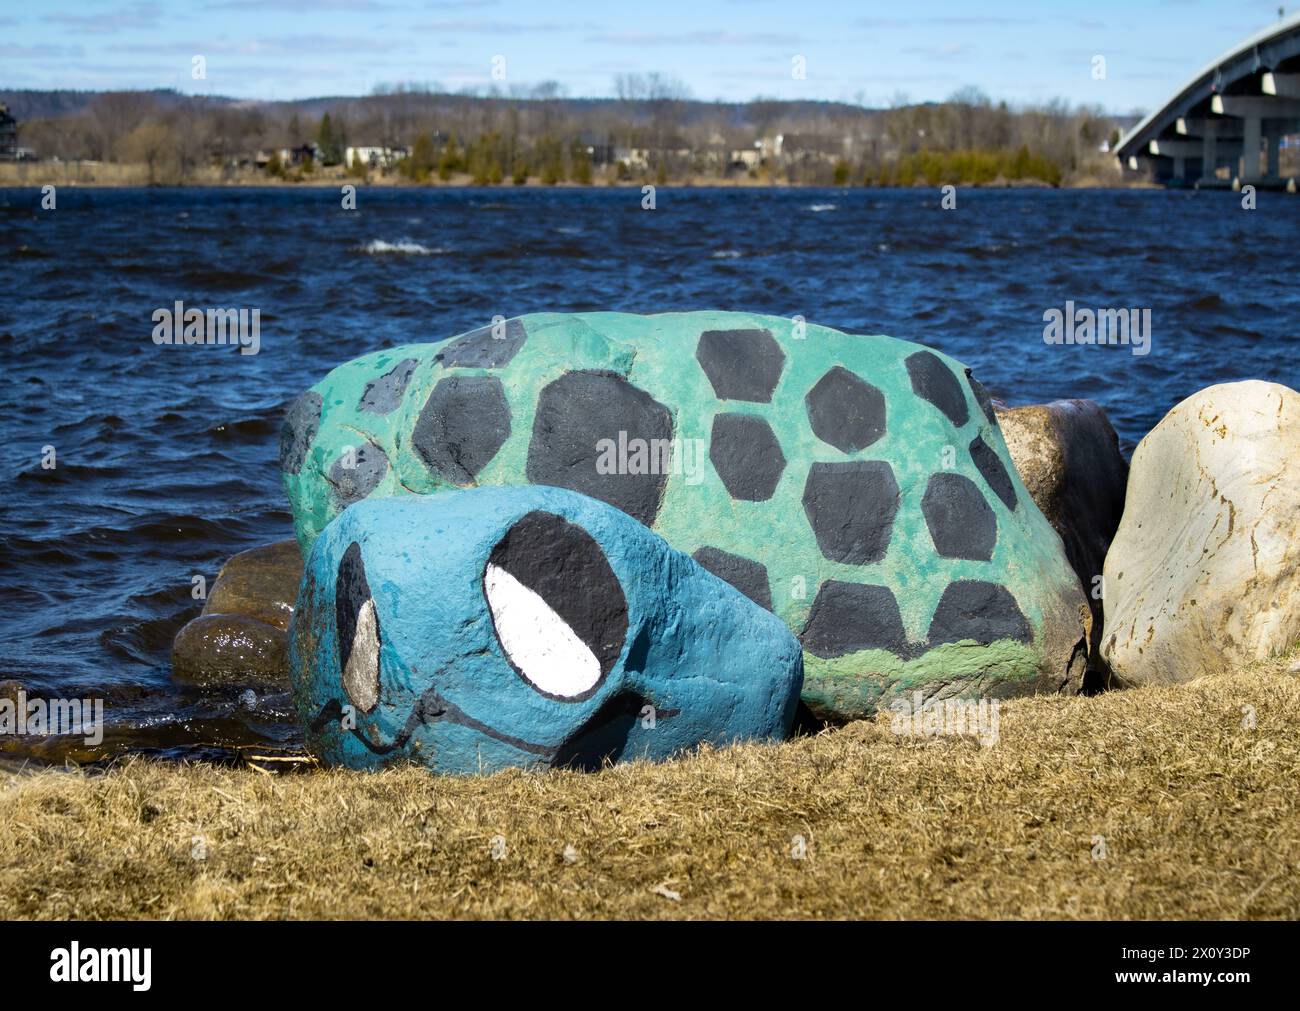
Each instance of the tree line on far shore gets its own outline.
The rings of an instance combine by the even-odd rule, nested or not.
[[[254,104],[165,92],[110,92],[61,103],[61,113],[20,120],[20,143],[44,159],[130,163],[144,166],[150,182],[176,183],[261,174],[301,181],[321,172],[360,179],[383,175],[414,183],[468,181],[478,185],[702,181],[744,179],[762,183],[896,186],[1034,181],[1057,185],[1104,177],[1116,171],[1110,154],[1122,126],[1099,110],[1058,104],[1014,109],[971,88],[940,103],[911,104],[900,98],[883,110],[845,103],[757,100],[747,103],[692,102],[679,84],[653,75],[618,79],[616,99],[568,99],[553,85],[538,86],[525,94],[454,95],[418,88],[381,89],[371,96]],[[346,156],[356,146],[378,151],[377,157]]]

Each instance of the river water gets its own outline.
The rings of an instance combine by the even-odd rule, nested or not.
[[[0,681],[16,681],[32,696],[105,699],[109,736],[85,758],[137,751],[189,757],[229,757],[237,746],[295,746],[288,696],[202,691],[176,684],[169,668],[170,640],[201,605],[190,597],[193,574],[212,578],[231,553],[292,534],[275,462],[280,417],[287,402],[335,365],[380,346],[441,339],[491,320],[534,311],[738,309],[807,319],[851,332],[885,333],[931,344],[964,361],[996,396],[1013,405],[1084,396],[1105,406],[1127,452],[1180,398],[1215,382],[1257,377],[1298,385],[1300,198],[1264,193],[1252,212],[1232,193],[1141,191],[961,191],[952,210],[932,190],[660,189],[649,211],[638,189],[363,189],[347,211],[336,189],[60,189],[53,210],[42,210],[38,189],[0,189],[0,357],[5,489],[0,504]],[[181,300],[188,306],[260,309],[260,352],[242,356],[232,347],[157,347],[151,339],[153,312]],[[1075,307],[1150,309],[1150,349],[1047,345],[1044,312]],[[47,445],[55,448],[56,467],[41,467]],[[35,753],[56,759],[65,752],[43,745]]]

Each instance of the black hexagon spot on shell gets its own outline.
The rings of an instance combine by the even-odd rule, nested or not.
[[[696,358],[706,374],[718,399],[769,403],[780,378],[785,362],[785,354],[767,329],[737,329],[733,330],[712,330],[703,332],[697,347]]]
[[[1028,643],[1033,640],[1029,624],[1009,590],[1000,584],[973,580],[959,580],[949,584],[942,595],[929,629],[930,646],[969,640],[985,645],[1005,639]]]
[[[527,479],[534,483],[561,487],[587,494],[615,506],[649,526],[654,522],[669,475],[664,465],[673,434],[673,421],[669,409],[616,373],[600,371],[576,371],[566,373],[544,387],[539,394],[526,467]],[[644,472],[631,473],[632,466],[617,466],[614,473],[601,473],[609,468],[597,464],[609,455],[621,456],[620,447],[628,447],[627,459],[616,462],[633,464],[634,440],[642,440],[651,466]]]
[[[900,498],[899,486],[888,463],[883,461],[855,461],[844,463],[817,462],[811,466],[802,499],[804,509],[822,554],[830,560],[850,564],[864,564],[879,561],[887,551]]]
[[[763,608],[772,611],[772,599],[767,568],[759,562],[706,545],[697,550],[691,557],[701,566],[728,583]]]
[[[494,457],[511,433],[510,411],[501,381],[493,376],[451,375],[443,378],[437,383],[421,411],[411,435],[411,445],[426,466],[439,475],[459,485],[471,484],[485,465]]]
[[[751,415],[724,413],[713,418],[709,458],[732,498],[750,501],[766,501],[772,497],[787,462],[776,437],[766,420]]]
[[[886,408],[884,396],[880,390],[841,366],[835,366],[823,376],[806,396],[805,405],[811,427],[819,439],[846,453],[853,453],[868,447],[882,436],[886,429]]]
[[[965,375],[968,383],[977,402],[985,416],[990,423],[996,423],[997,419],[991,395],[983,384],[973,376],[971,368],[965,368]]]
[[[327,476],[335,504],[340,510],[368,496],[384,478],[389,468],[388,458],[380,447],[368,441],[352,449],[350,454],[347,449],[335,460]]]
[[[826,580],[819,588],[800,639],[806,650],[821,658],[834,658],[867,649],[885,649],[905,660],[917,652],[907,641],[896,597],[888,587],[831,580]]]
[[[522,347],[527,338],[526,330],[521,320],[516,318],[476,329],[452,339],[434,355],[434,361],[446,367],[500,368],[508,364]]]
[[[1008,509],[1015,511],[1018,502],[1013,481],[997,452],[985,442],[981,436],[977,436],[970,444],[969,449],[974,464],[991,488]]]
[[[919,351],[909,356],[905,361],[914,393],[933,404],[957,427],[964,425],[969,417],[967,400],[955,376],[939,357],[930,351]]]
[[[388,372],[367,384],[358,404],[358,410],[384,415],[390,413],[399,405],[411,377],[418,363],[417,359],[407,358],[399,362]]]
[[[298,474],[304,462],[311,443],[320,428],[323,400],[320,394],[309,390],[300,395],[287,409],[281,428],[279,448],[279,459],[281,470],[290,474]]]
[[[931,475],[922,502],[922,511],[937,552],[941,557],[987,561],[991,559],[997,535],[997,527],[995,515],[976,484],[964,475],[944,472]]]

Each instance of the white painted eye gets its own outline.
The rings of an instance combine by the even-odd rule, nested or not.
[[[357,613],[355,631],[346,663],[342,673],[342,682],[349,700],[362,712],[370,712],[377,704],[379,689],[379,643],[378,624],[373,599],[367,599]]]
[[[377,704],[379,693],[381,636],[376,608],[369,586],[359,544],[354,541],[343,555],[338,569],[335,591],[335,614],[342,682],[346,694],[351,703],[363,712],[370,712]]]
[[[549,512],[532,511],[515,522],[491,551],[484,570],[483,589],[499,644],[522,679],[538,692],[557,701],[576,702],[592,697],[615,667],[623,649],[628,629],[628,605],[620,583],[597,541],[583,528]]]
[[[498,640],[512,663],[528,681],[544,694],[562,698],[571,698],[590,691],[603,677],[600,660],[555,610],[537,593],[526,586],[503,568],[489,562],[484,574],[484,591],[492,616]]]

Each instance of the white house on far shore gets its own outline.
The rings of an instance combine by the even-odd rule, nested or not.
[[[371,146],[350,146],[345,149],[344,164],[351,167],[358,159],[372,168],[390,168],[398,161],[407,156],[408,152],[406,148],[399,147],[395,148]]]

